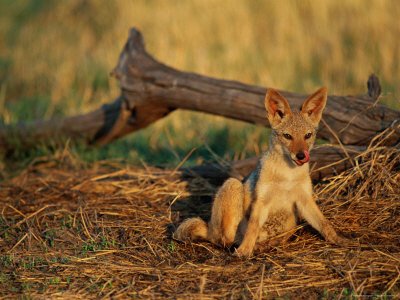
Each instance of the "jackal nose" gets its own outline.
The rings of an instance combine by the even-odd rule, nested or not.
[[[305,152],[299,152],[296,154],[296,158],[299,160],[302,160],[306,157],[304,153]]]

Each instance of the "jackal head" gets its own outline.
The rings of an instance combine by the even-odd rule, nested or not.
[[[277,91],[271,88],[267,91],[265,99],[265,106],[268,114],[268,118],[272,129],[273,143],[278,143],[282,145],[285,153],[293,162],[300,166],[308,162],[310,158],[309,153],[314,143],[316,137],[316,133],[321,116],[327,100],[327,88],[322,87],[306,99],[301,108],[300,112],[292,112],[287,100]]]

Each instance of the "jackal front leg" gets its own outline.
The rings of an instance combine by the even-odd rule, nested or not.
[[[268,216],[269,211],[268,206],[265,205],[265,201],[262,199],[257,199],[252,206],[250,215],[243,239],[238,249],[236,249],[236,255],[243,257],[249,257],[252,253],[259,236],[261,227],[265,220],[265,217]]]
[[[300,196],[298,201],[296,201],[296,205],[299,213],[312,227],[319,231],[324,238],[328,241],[335,244],[340,245],[346,244],[347,241],[348,240],[338,235],[334,229],[329,221],[325,218],[315,202],[312,198],[312,196],[304,194]]]

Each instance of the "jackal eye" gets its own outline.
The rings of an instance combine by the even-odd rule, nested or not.
[[[313,133],[307,133],[304,138],[307,139],[311,138],[312,134]]]
[[[283,136],[285,139],[291,140],[292,138],[292,136],[290,134],[284,133]]]

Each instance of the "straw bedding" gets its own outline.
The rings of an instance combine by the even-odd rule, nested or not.
[[[0,297],[61,298],[168,298],[231,298],[235,299],[287,297],[299,299],[352,297],[356,295],[393,296],[400,297],[400,194],[399,149],[376,145],[360,155],[354,162],[354,168],[315,186],[316,199],[324,214],[341,234],[351,240],[350,244],[343,247],[329,244],[307,224],[300,224],[289,240],[277,246],[265,244],[259,247],[250,259],[240,259],[233,256],[229,249],[220,248],[207,242],[186,244],[173,240],[171,236],[177,224],[190,215],[208,218],[213,194],[217,188],[200,177],[183,182],[177,170],[167,171],[148,167],[136,168],[113,162],[104,161],[85,165],[66,151],[49,158],[38,159],[16,177],[3,181],[0,188],[1,213],[0,234]]]

